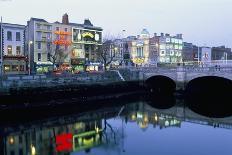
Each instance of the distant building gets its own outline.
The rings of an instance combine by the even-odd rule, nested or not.
[[[183,42],[183,47],[182,56],[183,62],[189,63],[193,63],[198,61],[198,48],[197,46],[192,44],[192,43]],[[200,54],[199,55],[200,57]]]
[[[182,62],[182,58],[183,42],[182,34],[178,34],[175,36],[170,36],[170,34],[166,34],[162,33],[160,34],[162,35],[158,36],[159,40],[159,63],[180,63]]]
[[[212,60],[232,60],[232,55],[231,48],[227,48],[224,46],[221,46],[217,47],[212,47]]]
[[[3,61],[2,65],[3,69],[3,74],[8,74],[6,75],[13,74],[27,74],[27,58],[24,51],[25,39],[25,26],[23,25],[13,24],[7,23],[3,23],[2,26],[2,33],[0,37],[2,38],[2,44],[1,48]]]
[[[211,64],[212,56],[211,58],[212,54],[212,48],[210,47],[201,47],[201,64],[206,65],[210,65]]]
[[[149,63],[149,42],[150,36],[149,32],[145,29],[143,29],[140,35],[134,40],[132,40],[131,53],[130,51],[131,55],[131,58],[133,63],[138,66],[147,66]]]

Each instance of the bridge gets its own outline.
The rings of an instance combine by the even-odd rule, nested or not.
[[[179,88],[185,89],[186,85],[191,81],[198,78],[205,77],[216,77],[232,80],[232,67],[222,67],[218,68],[214,67],[191,67],[185,66],[187,67],[181,66],[180,67],[174,68],[161,68],[157,67],[153,68],[150,67],[137,69],[139,72],[139,80],[143,81],[144,82],[153,77],[164,77],[168,78],[176,83],[176,85],[177,89],[181,89]]]

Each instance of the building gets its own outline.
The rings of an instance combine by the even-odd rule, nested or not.
[[[157,37],[159,41],[158,44],[158,48],[159,54],[158,59],[158,63],[167,63],[171,64],[180,63],[182,62],[182,57],[183,43],[183,39],[182,34],[177,34],[176,36],[172,36],[169,34],[160,33],[162,34],[159,36],[155,36],[156,39]]]
[[[72,37],[72,26],[69,25],[69,21],[68,16],[67,14],[64,14],[62,19],[62,23],[56,22],[52,24],[52,41],[53,39],[52,46],[52,53],[48,53],[49,55],[48,57],[49,59],[58,70],[70,70],[72,69],[71,62],[71,58],[73,54]]]
[[[43,19],[33,18],[30,19],[27,24],[26,34],[26,38],[27,52],[30,57],[30,66],[32,73],[45,73],[54,70],[54,68],[58,70],[66,70],[74,72],[77,72],[85,70],[90,71],[94,70],[97,71],[102,65],[100,60],[99,51],[102,45],[102,33],[103,29],[100,27],[93,26],[89,19],[85,19],[83,24],[71,23],[69,22],[69,18],[67,14],[64,14],[62,18],[62,23],[58,22],[50,23]]]
[[[13,24],[7,23],[3,23],[1,24],[2,32],[0,36],[2,41],[1,52],[2,50],[2,68],[3,74],[7,75],[14,74],[27,74],[27,58],[24,51],[25,43],[25,26],[23,25]]]
[[[140,35],[135,39],[131,41],[131,53],[130,51],[132,62],[137,66],[145,66],[149,65],[149,40],[150,36],[149,32],[145,29],[143,29]]]
[[[27,55],[29,55],[29,61],[30,59],[29,67],[30,73],[43,73],[47,72],[53,68],[53,64],[50,60],[50,53],[52,53],[52,28],[52,24],[43,19],[33,18],[32,18],[27,22],[26,33],[26,44],[27,48],[26,51]]]
[[[69,25],[73,26],[72,27],[72,37],[73,51],[73,55],[71,59],[72,63],[70,64],[75,67],[75,70],[97,71],[102,68],[100,53],[101,48],[102,44],[102,33],[103,29],[100,27],[93,26],[89,19],[85,19],[83,24],[70,23]]]
[[[232,60],[232,55],[231,48],[227,48],[224,46],[221,46],[217,47],[212,47],[212,60]]]
[[[198,51],[198,47],[195,45],[191,43],[183,42],[183,47],[182,58],[184,63],[189,64],[187,63],[191,64],[199,62],[198,61],[198,53],[199,55],[199,59],[200,57],[200,53]]]
[[[201,64],[207,66],[211,64],[212,56],[211,58],[212,53],[212,49],[209,47],[201,47],[200,50],[201,55],[200,60],[201,60]]]

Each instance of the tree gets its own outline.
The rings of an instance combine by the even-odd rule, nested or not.
[[[100,50],[100,55],[102,62],[104,65],[104,69],[106,72],[107,68],[107,67],[112,61],[115,56],[115,52],[114,50],[115,46],[113,41],[111,40],[105,40],[104,39],[103,44]]]
[[[55,68],[54,69],[55,65],[61,65],[67,57],[68,55],[69,54],[64,52],[66,51],[63,49],[61,49],[58,47],[57,46],[53,54],[49,54],[50,58],[50,62],[52,62],[53,66],[53,71]]]

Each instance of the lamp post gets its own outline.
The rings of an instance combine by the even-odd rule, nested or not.
[[[33,43],[33,41],[29,41],[28,54],[28,73],[30,76],[31,72],[31,64],[30,66],[31,62],[31,46]]]

